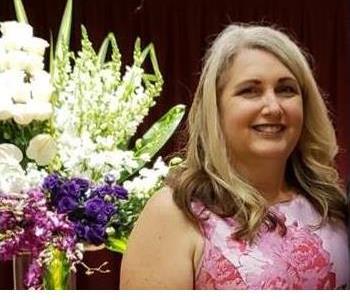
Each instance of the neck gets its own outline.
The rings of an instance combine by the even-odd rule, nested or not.
[[[259,161],[255,161],[249,160],[249,162],[239,162],[235,164],[235,167],[242,176],[247,179],[250,184],[259,191],[264,198],[270,203],[274,203],[286,201],[290,199],[294,193],[287,183],[285,177],[286,166],[286,162],[277,162],[274,160]]]

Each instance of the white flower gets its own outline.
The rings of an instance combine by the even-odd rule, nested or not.
[[[0,25],[0,29],[3,35],[3,37],[11,36],[15,37],[19,40],[25,40],[32,37],[33,35],[33,29],[30,25],[26,23],[22,23],[14,21],[7,21],[5,22],[1,22]]]
[[[21,82],[13,91],[12,98],[15,103],[22,103],[24,104],[28,102],[31,98],[31,86],[29,83]]]
[[[16,162],[21,162],[23,158],[23,155],[21,150],[16,146],[12,144],[8,143],[4,143],[0,144],[0,159],[7,159],[7,157],[10,157],[16,160],[18,161]]]
[[[50,82],[50,74],[45,71],[40,71],[35,74],[31,83],[32,96],[34,100],[39,101],[49,101],[51,96],[52,90],[52,86]]]
[[[0,91],[0,120],[7,120],[11,118],[12,116],[12,112],[13,104],[10,97],[5,97],[8,95],[2,95],[1,90]]]
[[[36,54],[40,56],[43,56],[46,48],[49,46],[49,43],[45,40],[37,37],[33,37],[28,40],[26,40],[26,42],[24,45],[24,50],[28,51],[28,52]]]
[[[43,181],[43,180],[48,174],[44,169],[40,170],[38,170],[38,168],[36,164],[32,163],[28,163],[27,167],[26,168],[26,177],[27,185],[30,187],[38,187]]]
[[[7,193],[19,193],[27,187],[27,185],[24,171],[20,165],[19,162],[22,154],[19,154],[18,151],[21,152],[15,145],[5,144],[1,144],[0,147],[0,192]]]
[[[23,104],[19,103],[17,104],[12,106],[12,114],[14,121],[18,124],[23,125],[27,125],[34,119],[35,115],[33,111],[30,108],[28,104]]]
[[[6,69],[17,70],[24,70],[26,67],[28,63],[28,54],[22,51],[16,50],[9,52],[5,55],[5,63],[4,61],[5,67]]]
[[[33,102],[29,103],[30,107],[30,109],[33,113],[35,121],[36,120],[43,121],[49,119],[51,116],[53,112],[52,105],[49,103],[48,102],[44,102],[32,101]]]
[[[53,138],[48,134],[40,134],[31,139],[31,140],[27,149],[26,152],[27,157],[36,161],[38,165],[42,165],[40,166],[46,165],[51,161],[56,154],[57,150],[55,142]]]
[[[23,68],[30,74],[34,74],[44,69],[43,57],[34,53],[30,53],[32,54],[27,54],[26,63],[25,67]]]

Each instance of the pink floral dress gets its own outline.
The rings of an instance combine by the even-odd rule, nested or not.
[[[278,229],[270,231],[263,225],[258,236],[250,246],[247,242],[232,239],[231,235],[237,227],[237,223],[231,218],[221,218],[207,209],[199,202],[193,202],[193,209],[200,221],[200,225],[204,240],[204,248],[201,260],[196,270],[195,283],[195,289],[337,289],[349,288],[349,274],[350,266],[347,230],[343,224],[333,225],[328,224],[318,229],[313,229],[310,225],[318,224],[319,214],[303,196],[298,195],[290,201],[276,204],[270,208],[283,220],[287,230],[283,236]]]

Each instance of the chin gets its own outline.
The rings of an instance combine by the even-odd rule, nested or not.
[[[256,157],[270,159],[282,159],[286,160],[288,158],[291,151],[288,150],[290,149],[271,148],[268,148],[264,149],[253,149],[255,150],[251,151],[251,155]]]

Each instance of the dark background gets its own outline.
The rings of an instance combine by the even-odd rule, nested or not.
[[[125,64],[132,64],[132,51],[136,37],[141,37],[143,47],[151,41],[155,44],[159,65],[165,80],[162,95],[138,132],[141,133],[172,106],[179,103],[190,105],[199,76],[202,58],[207,47],[217,33],[231,22],[258,22],[266,25],[274,24],[290,33],[313,58],[311,64],[320,87],[326,96],[336,130],[341,151],[337,160],[338,167],[343,180],[348,181],[350,169],[349,157],[350,143],[350,79],[350,2],[346,0],[297,0],[291,1],[271,0],[139,0],[73,0],[73,20],[71,48],[77,51],[80,47],[80,25],[85,24],[96,51],[109,31],[114,32]],[[23,0],[30,24],[34,27],[34,34],[49,41],[50,31],[56,38],[66,0]],[[160,153],[164,156],[181,149],[187,137],[179,130]],[[99,276],[96,280],[84,280],[77,288],[116,288],[119,282],[111,283]],[[15,19],[15,15],[12,0],[0,0],[0,21]],[[0,288],[12,288],[11,264],[0,264]],[[105,257],[111,256],[117,266],[120,261],[120,257],[106,252]],[[118,267],[111,275],[118,276]],[[181,129],[185,128],[183,121]]]

